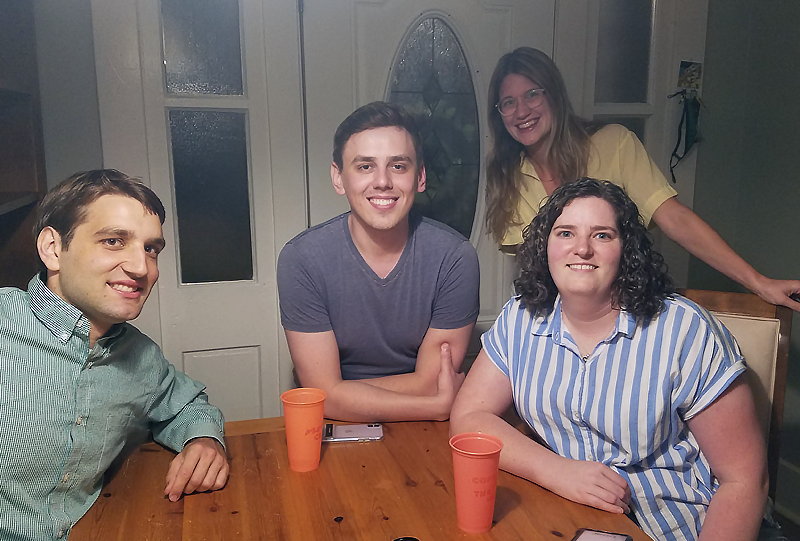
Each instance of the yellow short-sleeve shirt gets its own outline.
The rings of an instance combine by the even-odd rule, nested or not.
[[[606,180],[621,186],[638,207],[646,225],[649,225],[653,215],[660,205],[677,194],[647,153],[643,145],[633,133],[621,125],[611,124],[597,131],[591,138],[590,154],[587,166],[587,176],[600,180]],[[523,225],[513,225],[507,230],[502,243],[503,246],[515,246],[523,243],[522,230],[532,221],[547,198],[547,194],[533,165],[523,155],[517,175],[521,176],[521,197],[517,210]]]

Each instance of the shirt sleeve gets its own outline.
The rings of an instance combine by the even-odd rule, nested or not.
[[[649,225],[656,210],[667,200],[677,195],[675,191],[650,157],[642,144],[634,133],[620,126],[618,144],[621,183],[631,199],[635,202],[646,225]]]
[[[430,327],[438,329],[458,329],[476,321],[479,311],[479,265],[476,251],[468,241],[463,241],[455,252],[451,263],[444,274],[439,280],[439,286],[433,308]]]
[[[483,349],[489,358],[506,377],[510,377],[509,358],[508,359],[509,347],[509,337],[507,324],[509,312],[517,308],[518,300],[512,298],[505,306],[496,320],[492,327],[481,336],[481,340]]]
[[[703,317],[692,340],[687,340],[683,345],[680,380],[677,390],[678,396],[678,410],[684,420],[688,420],[707,407],[723,393],[737,377],[747,369],[736,341],[727,329],[713,315],[706,313],[707,320]]]
[[[305,333],[323,332],[333,330],[328,309],[319,278],[315,279],[312,264],[304,260],[298,249],[290,242],[284,246],[279,256],[277,268],[277,281],[280,305],[281,323],[284,329]]]
[[[220,410],[209,403],[203,385],[180,372],[164,359],[159,385],[148,406],[148,416],[155,441],[180,452],[189,440],[200,437],[212,437],[224,445],[224,418]]]

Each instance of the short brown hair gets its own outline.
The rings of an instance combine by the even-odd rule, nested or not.
[[[351,137],[366,130],[384,127],[397,127],[405,130],[411,138],[414,146],[417,171],[421,169],[424,163],[422,138],[414,118],[401,107],[381,101],[376,101],[363,106],[357,109],[346,118],[338,127],[334,136],[333,161],[337,168],[341,171],[343,167],[343,149]]]
[[[76,173],[58,184],[47,193],[38,208],[37,219],[33,233],[36,240],[44,227],[51,227],[59,233],[63,248],[68,249],[76,228],[85,221],[89,206],[99,198],[105,195],[122,195],[130,197],[141,203],[145,209],[157,216],[163,225],[165,218],[165,210],[163,204],[155,193],[138,179],[130,177],[115,169],[102,169]],[[46,274],[46,267],[40,258],[40,271]]]

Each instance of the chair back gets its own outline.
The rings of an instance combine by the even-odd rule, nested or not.
[[[788,308],[767,303],[755,295],[698,290],[679,290],[680,293],[713,313],[735,337],[748,366],[747,377],[753,393],[757,415],[767,443],[768,465],[770,484],[769,494],[774,500],[778,467],[781,427],[782,423],[792,312]]]

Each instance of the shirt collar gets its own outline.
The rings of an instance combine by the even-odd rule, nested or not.
[[[542,336],[552,336],[556,343],[562,344],[563,336],[563,331],[561,305],[561,300],[560,295],[557,295],[554,304],[553,310],[543,319],[542,324],[534,327],[531,332],[535,335]],[[622,335],[628,338],[632,338],[637,324],[637,318],[633,315],[624,310],[620,310],[614,329],[605,342],[610,342],[618,335]]]
[[[531,162],[527,158],[525,151],[520,152],[520,166],[519,171],[524,175],[529,176],[539,181],[538,175],[534,167]]]
[[[29,281],[28,292],[32,311],[36,316],[48,329],[51,333],[63,342],[67,342],[73,334],[77,334],[84,338],[88,339],[90,327],[88,319],[82,314],[80,310],[63,300],[50,290],[37,274]]]

